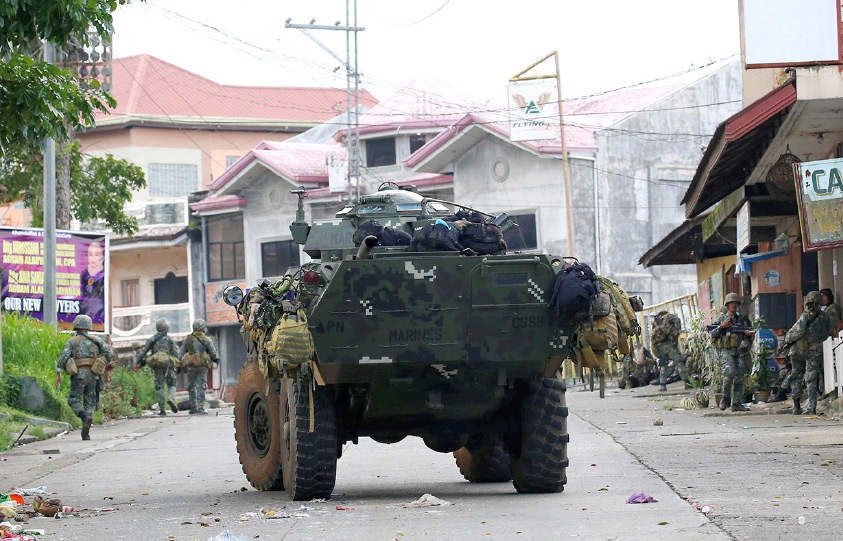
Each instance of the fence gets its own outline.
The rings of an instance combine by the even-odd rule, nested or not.
[[[827,394],[837,391],[837,397],[843,396],[843,346],[843,330],[837,336],[830,338],[823,343],[824,393]]]
[[[682,322],[682,330],[689,330],[691,321],[700,312],[696,293],[678,297],[656,304],[644,307],[643,311],[637,313],[638,322],[642,331],[642,340],[645,346],[652,351],[651,337],[652,327],[652,322],[656,314],[662,311],[666,311],[674,314],[678,316]],[[684,341],[680,339],[680,344]]]
[[[690,294],[671,299],[654,305],[644,307],[643,311],[636,313],[641,330],[641,340],[648,349],[652,350],[651,340],[652,322],[656,314],[664,310],[677,315],[682,322],[682,328],[687,330],[690,326],[691,321],[699,312],[697,294]],[[607,378],[617,378],[620,371],[620,361],[620,355],[614,352],[605,352],[605,358],[604,371]],[[583,379],[588,386],[590,373],[587,369],[583,369],[583,375],[579,374],[575,362],[565,362],[562,367],[562,377],[568,381]],[[680,338],[680,345],[685,341]],[[837,357],[843,357],[842,353]]]

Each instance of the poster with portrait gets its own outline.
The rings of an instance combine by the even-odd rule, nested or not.
[[[74,231],[56,231],[56,257],[54,262],[48,263],[55,266],[57,320],[60,330],[71,330],[74,318],[81,313],[91,317],[93,332],[110,332],[109,301],[109,237],[103,234]],[[25,314],[43,321],[44,277],[44,253],[43,230],[32,228],[0,228],[0,266],[2,270],[2,307],[4,311]]]

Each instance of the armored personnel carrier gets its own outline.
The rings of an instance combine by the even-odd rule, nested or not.
[[[265,280],[244,294],[237,286],[227,286],[222,297],[239,310],[249,357],[239,377],[234,411],[237,448],[244,473],[253,486],[261,490],[286,490],[293,500],[329,498],[335,484],[337,463],[344,445],[365,436],[387,445],[417,435],[432,451],[454,453],[459,471],[471,482],[511,481],[519,493],[562,492],[566,483],[568,433],[565,385],[558,372],[569,351],[574,322],[552,315],[547,306],[564,258],[547,254],[505,253],[500,232],[516,226],[505,214],[494,216],[435,200],[390,184],[339,211],[334,219],[305,223],[301,190],[296,220],[290,227],[294,239],[313,260],[291,270],[285,278],[272,284]],[[472,228],[481,235],[464,236]]]

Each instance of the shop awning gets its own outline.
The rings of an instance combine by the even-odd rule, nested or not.
[[[734,242],[725,241],[721,243],[713,241],[704,244],[702,238],[702,223],[707,215],[703,214],[695,218],[685,221],[669,233],[660,241],[646,252],[637,262],[646,268],[655,265],[693,264],[706,258],[718,257],[735,253]]]
[[[749,273],[751,269],[751,264],[755,262],[764,260],[785,255],[787,254],[787,248],[749,255],[741,254],[736,263],[736,274],[744,273]]]
[[[720,124],[713,135],[691,183],[681,203],[686,206],[686,217],[692,218],[697,216],[744,184],[775,137],[791,107],[796,101],[796,80],[792,79],[766,95]]]

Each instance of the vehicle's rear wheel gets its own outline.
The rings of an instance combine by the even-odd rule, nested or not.
[[[519,493],[550,493],[563,491],[567,481],[566,470],[568,465],[567,446],[569,439],[567,432],[567,424],[568,410],[566,406],[565,393],[566,389],[564,380],[553,378],[542,378],[530,380],[527,394],[522,400],[520,411],[517,443],[511,454],[511,462],[513,485]]]
[[[337,454],[337,427],[334,397],[328,388],[320,386],[313,387],[309,378],[299,376],[285,379],[282,388],[283,415],[281,452],[283,465],[284,485],[291,499],[296,500],[310,500],[316,498],[330,498],[336,479]]]
[[[239,376],[234,408],[234,421],[236,445],[243,471],[252,486],[260,490],[284,490],[282,470],[281,453],[281,409],[276,381],[267,382],[256,362],[249,361],[245,364]]]
[[[493,434],[476,434],[470,437],[466,445],[453,453],[460,472],[466,480],[476,483],[499,482],[504,482],[512,479],[509,455],[506,451],[500,437]]]

